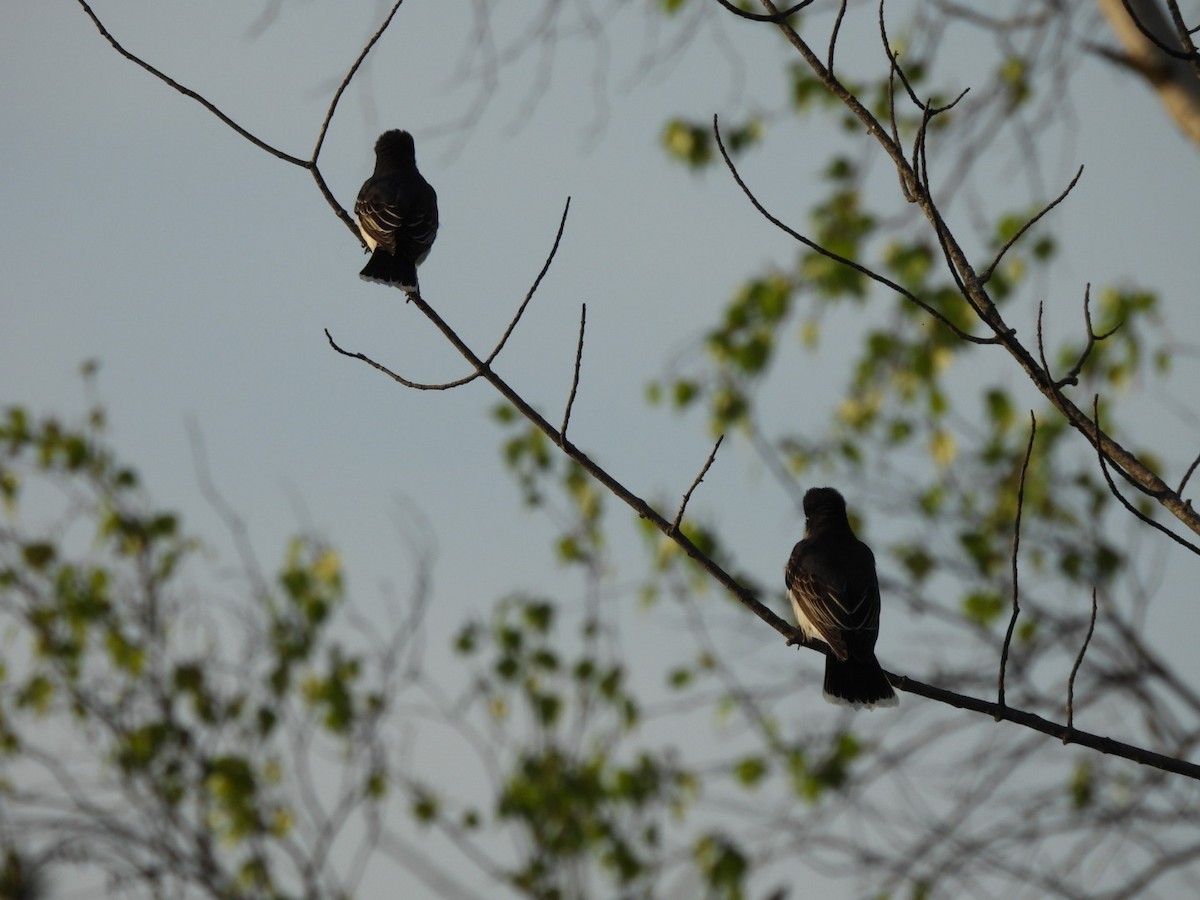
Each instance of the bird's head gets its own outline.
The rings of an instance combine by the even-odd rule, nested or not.
[[[848,523],[845,499],[836,489],[829,487],[810,488],[806,493],[803,500],[803,506],[809,529],[815,526],[842,524]]]
[[[391,130],[382,134],[378,139],[375,146],[375,152],[378,160],[387,162],[393,165],[400,164],[411,164],[415,162],[415,151],[414,140],[409,132],[402,130]]]

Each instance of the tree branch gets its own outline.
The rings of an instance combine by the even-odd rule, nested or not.
[[[1094,586],[1092,592],[1091,614],[1088,629],[1070,674],[1068,683],[1067,721],[1066,726],[1069,731],[1073,731],[1074,703],[1074,687],[1077,674],[1080,668],[1094,632],[1097,613],[1097,593]]]
[[[586,319],[586,304],[581,304],[580,326],[571,385],[565,409],[560,432],[564,439],[567,433],[570,417],[577,391],[580,377],[582,355],[584,342]]]
[[[1016,337],[1016,331],[1007,325],[961,246],[945,222],[932,195],[922,142],[913,164],[907,160],[901,147],[862,102],[830,73],[817,55],[785,19],[775,24],[831,95],[837,98],[864,127],[895,165],[902,184],[911,186],[913,197],[933,228],[946,259],[947,268],[959,284],[962,295],[979,317],[995,333],[995,339],[965,338],[977,343],[999,343],[1015,359],[1034,385],[1063,416],[1065,420],[1109,462],[1117,467],[1141,491],[1160,504],[1192,531],[1200,534],[1200,515],[1133,453],[1129,451],[1093,423],[1089,416],[1061,392],[1050,375]],[[804,240],[768,214],[755,199],[755,205],[773,224]],[[769,14],[778,16],[779,10],[771,0],[758,0]],[[843,264],[864,272],[858,264],[846,259]]]
[[[714,115],[713,125],[715,138],[724,160],[739,187],[763,217],[796,240],[823,255],[858,272],[898,293],[949,328],[960,339],[979,344],[998,343],[995,337],[980,338],[964,332],[945,316],[902,286],[888,278],[858,263],[825,248],[796,231],[768,212],[743,180],[727,151],[720,133],[718,117]]]
[[[1067,187],[1058,196],[1027,222],[1001,247],[996,256],[980,277],[981,284],[986,284],[1009,249],[1023,237],[1028,230],[1054,208],[1064,201],[1069,193],[1073,190],[1083,173],[1084,167],[1081,165]]]
[[[718,438],[707,460],[694,480],[683,496],[679,509],[671,525],[671,532],[677,534],[687,506],[693,493],[703,479],[714,462],[718,451],[724,439],[724,433]]]
[[[999,670],[997,703],[1000,707],[1005,707],[1005,677],[1011,642],[1020,610],[1019,601],[1019,564],[1020,528],[1023,509],[1025,481],[1028,468],[1031,459],[1037,428],[1036,417],[1031,409],[1030,414],[1031,426],[1028,442],[1019,478],[1011,557],[1012,595],[1012,612],[1003,643]]]

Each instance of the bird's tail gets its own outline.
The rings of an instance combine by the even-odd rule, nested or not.
[[[360,278],[367,281],[394,286],[408,292],[418,291],[418,284],[415,265],[411,261],[395,256],[380,246],[375,249],[366,265],[360,272]]]
[[[898,705],[898,699],[879,663],[872,653],[867,659],[858,658],[841,661],[831,655],[827,656],[823,693],[825,699],[834,704],[849,706],[856,709],[882,707],[893,707]]]

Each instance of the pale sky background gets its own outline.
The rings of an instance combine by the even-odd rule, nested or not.
[[[550,554],[553,523],[524,509],[497,452],[504,436],[487,413],[499,398],[481,382],[447,394],[410,392],[329,349],[322,332],[418,381],[443,381],[466,374],[465,364],[400,294],[357,280],[363,254],[304,172],[264,153],[112,50],[78,6],[67,0],[11,0],[0,8],[0,401],[67,415],[84,407],[77,367],[85,358],[100,360],[99,396],[109,409],[112,438],[160,504],[184,511],[186,527],[227,553],[229,537],[200,492],[186,423],[203,432],[212,479],[246,521],[263,564],[273,567],[289,534],[312,525],[341,549],[356,600],[368,611],[384,582],[407,586],[406,558],[393,521],[400,502],[422,511],[437,541],[434,640],[511,589],[569,592],[576,583]],[[736,21],[700,35],[675,64],[634,78],[650,38],[642,10],[624,4],[608,35],[609,71],[596,101],[593,43],[561,42],[550,88],[527,119],[519,112],[536,78],[535,57],[506,70],[472,129],[446,128],[468,112],[478,84],[458,72],[470,49],[471,4],[408,0],[340,105],[320,161],[329,186],[345,208],[372,167],[374,137],[392,126],[413,131],[421,170],[438,191],[442,225],[420,278],[425,296],[477,350],[490,349],[543,263],[568,194],[573,205],[558,259],[496,368],[555,422],[569,387],[581,301],[589,305],[583,379],[571,422],[572,439],[637,493],[675,505],[712,446],[700,421],[646,409],[644,386],[700,337],[743,278],[793,259],[795,245],[754,213],[723,169],[697,176],[668,161],[659,146],[662,125],[675,114],[702,118],[782,106],[781,53],[763,31]],[[1088,166],[1082,185],[1052,222],[1063,252],[1046,293],[1064,330],[1079,325],[1082,286],[1130,279],[1160,292],[1171,339],[1197,346],[1197,155],[1164,118],[1149,91],[1095,62],[1075,82],[1078,129],[1071,144],[1047,156],[1047,182],[1055,194],[1080,161]],[[216,104],[255,135],[296,156],[308,156],[332,91],[383,14],[383,4],[296,3],[255,40],[247,36],[264,3],[110,2],[94,6],[118,41]],[[691,509],[718,522],[739,567],[775,584],[802,518],[736,440],[728,440]],[[788,119],[740,164],[774,212],[803,227],[833,138]],[[1182,422],[1157,397],[1126,399],[1119,421],[1157,449],[1175,483],[1200,444],[1200,427]],[[1193,654],[1195,561],[1172,553],[1171,585],[1151,614],[1151,634],[1177,663]],[[813,363],[792,345],[773,380],[788,422],[813,420],[819,428],[841,379],[816,380]],[[926,672],[885,633],[879,646],[885,665],[921,678]],[[668,638],[675,620],[647,617],[630,653]],[[1194,400],[1195,361],[1184,356],[1170,383],[1175,398]],[[1034,307],[1027,298],[1009,316],[1023,333],[1032,334]],[[762,653],[793,652],[764,632]],[[620,525],[614,540],[635,548],[632,526]],[[838,58],[847,70],[857,61],[849,41]],[[1015,369],[1008,384],[1028,400]],[[720,41],[742,57],[730,66]],[[614,526],[630,519],[610,504]],[[996,168],[990,185],[1011,176]]]

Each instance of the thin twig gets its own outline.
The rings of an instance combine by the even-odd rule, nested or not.
[[[144,60],[127,50],[111,35],[85,0],[76,0],[91,19],[100,33],[120,55],[134,63],[175,90],[199,103],[240,135],[261,149],[284,161],[305,169],[310,168],[310,162],[288,154],[268,144],[238,124],[206,98],[176,81]]]
[[[687,506],[693,493],[705,476],[714,462],[718,451],[724,439],[724,433],[718,438],[704,465],[683,496],[679,509],[670,527],[670,534],[677,534]]]
[[[847,8],[848,0],[840,0],[839,8],[831,31],[826,64],[831,77],[836,78],[834,71],[834,60],[837,40],[840,30]]]
[[[1079,376],[1086,362],[1097,343],[1110,337],[1120,329],[1124,323],[1120,321],[1112,328],[1103,334],[1097,334],[1094,329],[1090,313],[1090,282],[1085,289],[1085,299],[1084,308],[1087,339],[1084,347],[1075,363],[1063,378],[1054,382],[1055,387],[1060,388],[1066,385],[1077,385]]]
[[[1092,595],[1091,614],[1088,629],[1084,640],[1076,659],[1069,677],[1068,684],[1067,719],[1066,727],[1069,731],[1073,731],[1074,695],[1075,680],[1094,632],[1097,614],[1097,590],[1093,587]],[[1063,742],[1067,742],[1066,736]]]
[[[564,231],[572,198],[568,195],[557,232],[550,251],[541,269],[517,311],[495,347],[486,358],[485,362],[490,365],[496,358],[515,329],[524,312],[548,271],[557,253]]]
[[[1194,49],[1189,52],[1182,51],[1176,48],[1170,47],[1147,26],[1141,20],[1136,14],[1128,0],[1121,0],[1122,4],[1130,19],[1140,32],[1159,50],[1170,57],[1181,60],[1195,60],[1196,54]],[[1183,34],[1187,33],[1186,26],[1182,30]],[[1172,0],[1168,0],[1169,6]]]
[[[1200,455],[1198,455],[1189,466],[1182,479],[1177,490],[1178,494],[1182,495],[1185,487],[1190,478],[1200,463]]]
[[[403,386],[416,390],[427,391],[439,391],[452,389],[466,384],[478,378],[482,373],[482,368],[476,370],[473,374],[451,382],[432,384],[412,381],[401,376],[382,364],[361,353],[345,350],[334,341],[328,329],[323,329],[330,346],[339,354],[363,361]]]
[[[1099,448],[1099,440],[1093,440],[1094,445],[1097,445],[1097,453],[1101,470],[1111,492],[1127,510],[1140,520],[1158,530],[1182,546],[1183,546],[1200,556],[1200,547],[1191,543],[1140,511],[1123,496],[1119,491],[1109,472],[1105,454]],[[1095,394],[1093,402],[1093,424],[1094,432],[1100,432],[1098,404],[1099,394]],[[1128,475],[1121,473],[1128,479]]]
[[[1012,612],[1002,647],[998,681],[998,706],[1005,707],[1005,687],[1006,671],[1012,639],[1020,610],[1019,603],[1019,559],[1020,529],[1023,510],[1025,484],[1027,472],[1032,455],[1037,428],[1036,416],[1031,409],[1030,414],[1031,426],[1028,442],[1019,478],[1011,557],[1012,595]]]
[[[571,386],[560,430],[561,435],[565,440],[567,432],[571,413],[576,396],[580,377],[582,355],[584,343],[586,319],[586,304],[581,304],[581,312],[579,332]]]
[[[1053,209],[1063,202],[1076,185],[1083,174],[1085,166],[1081,165],[1067,187],[1052,201],[1022,226],[1000,249],[991,263],[979,277],[981,284],[986,284],[989,280],[1007,252],[1024,234]]]
[[[717,0],[718,3],[728,11],[739,17],[753,21],[777,24],[784,21],[789,17],[812,4],[815,0],[802,0],[786,10],[780,11],[770,14],[757,14],[741,9],[728,0]]]
[[[404,0],[396,0],[390,11],[379,27],[365,45],[359,55],[353,63],[335,92],[319,130],[318,138],[311,156],[311,163],[315,165],[321,151],[330,124],[340,100],[344,92],[371,50],[388,28]]]
[[[326,328],[325,333],[330,344],[338,353],[368,362],[374,367],[404,386],[423,391],[443,391],[463,386],[479,378],[493,363],[514,331],[524,312],[547,272],[555,257],[563,235],[571,198],[568,197],[552,247],[537,277],[514,315],[496,346],[472,373],[452,381],[440,383],[427,383],[417,382],[404,378],[387,367],[371,359],[360,353],[347,351],[336,344]],[[407,300],[412,300],[415,295],[410,293]]]
[[[737,184],[761,215],[778,228],[806,246],[827,257],[858,272],[898,293],[949,328],[960,339],[979,344],[993,344],[999,342],[997,337],[980,338],[963,331],[945,316],[902,286],[862,265],[825,248],[793,229],[771,214],[761,203],[745,183],[725,148],[719,129],[718,117],[714,114],[713,127],[717,143],[723,158]]]

